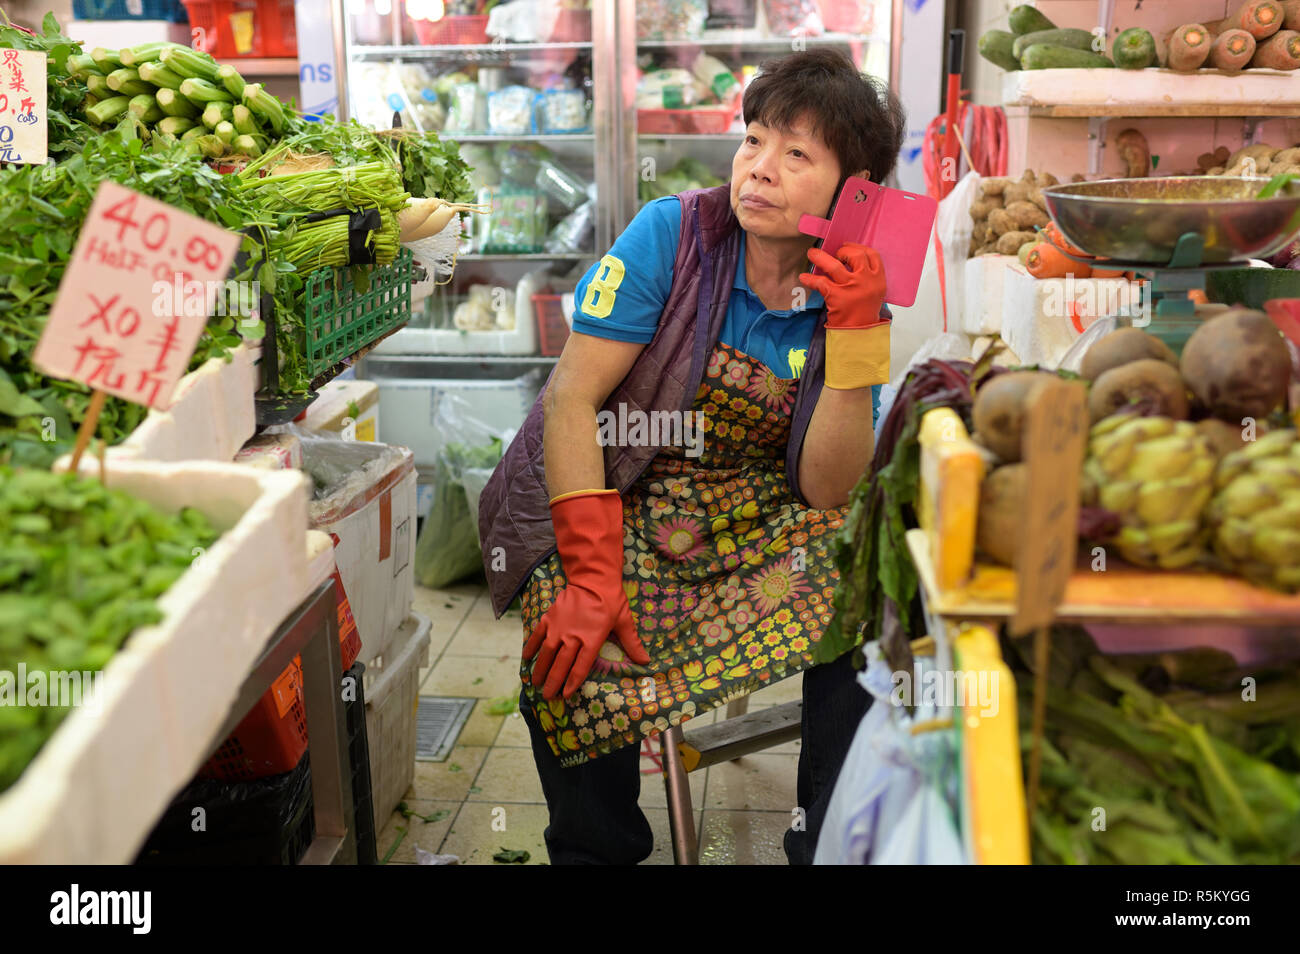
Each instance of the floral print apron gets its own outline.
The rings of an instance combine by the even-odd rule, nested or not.
[[[665,448],[623,498],[625,537],[624,586],[639,636],[652,659],[650,667],[632,663],[615,641],[607,639],[587,680],[572,697],[545,702],[531,684],[532,660],[524,660],[520,669],[526,692],[554,753],[569,768],[641,740],[812,666],[812,649],[832,617],[832,598],[838,575],[828,550],[846,509],[816,510],[798,504],[787,482],[785,460],[798,379],[780,379],[767,366],[721,343],[713,353],[692,409],[703,413],[701,454],[691,458],[684,446]],[[524,642],[566,584],[558,552],[536,570],[521,594]]]

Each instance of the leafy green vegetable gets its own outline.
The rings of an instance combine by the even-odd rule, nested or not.
[[[518,694],[510,694],[508,695],[496,698],[490,701],[486,708],[487,715],[500,716],[509,715],[518,711]]]
[[[517,850],[501,848],[493,857],[493,861],[501,863],[514,863],[525,864],[530,860],[531,856],[529,852],[525,850]]]
[[[202,514],[189,508],[167,516],[140,500],[76,475],[0,467],[0,674],[17,674],[21,663],[31,684],[32,674],[55,670],[90,672],[100,671],[134,629],[163,619],[155,602],[219,536]],[[50,705],[17,708],[9,699],[0,705],[0,792],[15,781],[70,710]],[[26,692],[29,688],[0,676],[0,700],[6,692]]]
[[[467,495],[461,481],[467,469],[492,469],[500,459],[503,449],[500,439],[494,438],[489,444],[474,448],[457,442],[446,443],[437,455],[433,475],[433,500],[416,544],[415,573],[421,585],[434,588],[445,586],[481,569],[482,561],[477,528],[478,513],[471,513]]]
[[[53,13],[47,13],[42,24],[42,33],[34,35],[12,26],[4,12],[0,9],[0,48],[45,52],[47,56],[47,97],[48,153],[56,159],[79,151],[94,135],[94,130],[87,124],[85,114],[86,85],[69,71],[69,58],[82,52],[80,43],[63,35]]]
[[[167,146],[154,139],[154,148],[146,149],[136,126],[126,122],[118,129],[87,142],[79,154],[69,155],[53,166],[0,166],[0,270],[0,369],[17,392],[30,400],[19,403],[0,400],[0,462],[44,467],[70,449],[91,397],[85,385],[46,377],[32,366],[29,360],[54,302],[78,234],[100,183],[111,180],[225,227],[235,222],[256,226],[265,220],[243,199],[228,180],[176,145]],[[113,398],[107,401],[95,435],[115,444],[131,433],[148,412],[143,406]],[[241,340],[232,317],[213,318],[197,346],[189,367],[195,368],[210,358],[226,356]],[[235,269],[230,278],[244,282],[254,278],[253,263]],[[258,251],[258,241],[250,237],[244,241],[244,251]]]

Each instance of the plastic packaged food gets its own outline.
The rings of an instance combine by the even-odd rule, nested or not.
[[[709,10],[707,0],[637,0],[636,9],[637,39],[697,39],[703,31]]]
[[[493,135],[526,135],[536,131],[533,114],[533,108],[537,95],[531,88],[520,86],[509,86],[488,95],[488,128]]]
[[[445,130],[450,133],[472,134],[486,132],[488,125],[488,114],[486,98],[480,87],[475,83],[461,83],[452,87],[448,94],[450,102]]]
[[[797,36],[821,35],[825,30],[819,11],[812,0],[763,0],[763,5],[770,33]]]
[[[586,184],[572,173],[547,158],[540,162],[534,184],[540,191],[553,200],[562,210],[573,211],[586,201]]]
[[[494,147],[495,159],[503,178],[521,186],[532,186],[537,178],[540,164],[543,159],[551,159],[550,151],[539,146],[530,144],[502,144]]]
[[[586,97],[581,90],[558,88],[546,90],[542,95],[540,106],[540,123],[542,130],[547,133],[577,133],[589,128],[588,111]]]
[[[545,251],[552,254],[582,252],[594,228],[595,202],[588,200],[559,222],[548,235],[545,241]]]
[[[696,104],[700,85],[691,72],[683,69],[662,69],[645,72],[637,82],[636,109],[673,109],[689,107]]]
[[[486,217],[486,223],[481,232],[480,250],[489,253],[533,253],[542,251],[546,225],[547,198],[536,189],[504,185],[494,190],[485,190],[479,197],[480,202],[490,204],[491,211]]]

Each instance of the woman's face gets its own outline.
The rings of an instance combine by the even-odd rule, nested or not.
[[[806,120],[801,119],[785,132],[756,122],[748,123],[744,140],[733,158],[730,196],[732,208],[745,232],[766,238],[799,238],[798,221],[804,213],[825,218],[841,176],[840,164],[836,155],[821,138],[813,135]]]

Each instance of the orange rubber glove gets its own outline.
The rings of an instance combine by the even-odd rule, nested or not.
[[[522,650],[524,659],[535,658],[532,685],[543,687],[543,698],[568,697],[578,690],[589,674],[603,644],[612,634],[632,662],[647,666],[652,660],[638,638],[623,586],[623,515],[621,498],[617,490],[591,490],[562,495],[551,501],[552,521],[567,584],[540,621]]]
[[[874,249],[855,243],[845,243],[834,257],[820,249],[810,248],[807,255],[822,274],[801,273],[799,281],[823,295],[827,306],[825,377],[826,386],[840,390],[848,390],[886,383],[889,379],[890,337],[890,321],[880,317],[886,291],[886,278],[879,255]]]

